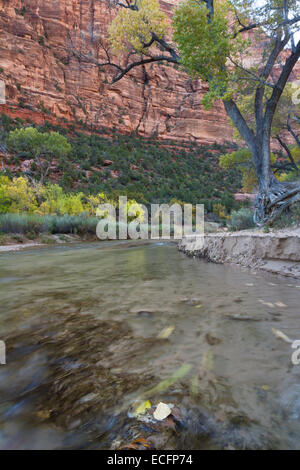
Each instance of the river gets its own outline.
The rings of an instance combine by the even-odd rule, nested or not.
[[[136,440],[159,449],[300,449],[300,366],[293,365],[291,345],[274,334],[278,330],[294,340],[300,339],[300,290],[299,281],[188,258],[178,251],[174,244],[166,242],[135,243],[124,241],[46,247],[0,254],[0,340],[5,341],[7,350],[6,365],[0,365],[0,449],[119,449]],[[134,416],[134,408],[145,400],[149,400],[153,406],[161,401],[174,406],[176,418],[157,425]]]

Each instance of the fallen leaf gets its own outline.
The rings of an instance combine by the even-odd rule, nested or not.
[[[36,413],[36,414],[39,419],[45,420],[50,418],[51,412],[52,411],[46,410],[41,410]]]
[[[145,414],[146,410],[151,408],[151,404],[149,400],[147,400],[140,404],[135,410],[134,415],[137,416],[142,415],[140,414]]]
[[[162,339],[167,339],[173,332],[175,328],[175,326],[171,326],[164,328],[157,336],[157,338]]]
[[[268,391],[271,390],[270,386],[266,385],[263,385],[262,388],[264,391]]]
[[[90,393],[82,397],[79,401],[81,404],[86,403],[95,399],[98,395],[94,393]]]
[[[184,364],[178,369],[168,378],[164,380],[158,384],[154,387],[148,390],[142,394],[142,397],[152,397],[152,396],[163,392],[176,382],[183,377],[191,370],[192,366],[192,365],[188,364]]]
[[[217,345],[221,343],[221,340],[219,338],[215,337],[209,333],[208,332],[205,336],[205,338],[208,344],[214,346],[212,345]]]
[[[259,300],[259,302],[266,306],[270,307],[271,308],[275,308],[274,304],[270,303],[272,302],[267,302],[263,300]]]
[[[197,395],[199,390],[198,391],[199,385],[199,377],[200,376],[196,375],[191,379],[190,384],[190,391],[191,395],[195,396]]]
[[[168,417],[172,412],[171,408],[166,404],[162,402],[160,402],[157,406],[155,411],[154,411],[153,415],[156,420],[161,421]]]
[[[277,330],[273,328],[272,327],[272,331],[276,337],[277,336],[280,340],[281,339],[286,342],[289,343],[293,343],[293,339],[292,341],[286,334],[279,330]]]
[[[286,308],[287,306],[287,305],[279,301],[275,303],[275,305],[281,308]]]
[[[143,438],[139,438],[129,444],[119,447],[118,451],[119,450],[142,450],[153,449],[152,443]]]
[[[214,367],[214,357],[211,351],[207,351],[204,355],[202,361],[202,366],[207,370],[212,370]]]

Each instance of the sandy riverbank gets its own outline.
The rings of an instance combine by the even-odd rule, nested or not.
[[[24,249],[50,245],[61,244],[77,243],[91,241],[97,241],[98,239],[94,236],[86,235],[88,236],[82,236],[71,234],[46,234],[48,235],[43,235],[34,240],[30,240],[23,236],[17,236],[21,240],[16,243],[16,235],[7,235],[6,242],[0,245],[0,254],[4,252],[19,251]]]
[[[42,246],[44,244],[38,243],[25,243],[23,244],[14,244],[4,245],[0,245],[0,253],[3,252],[18,251],[23,249],[30,248],[38,246]]]
[[[179,250],[190,256],[203,258],[216,263],[228,263],[240,265],[245,267],[259,269],[281,275],[294,277],[300,279],[300,228],[290,230],[281,230],[268,233],[264,233],[258,230],[250,230],[238,232],[224,233],[225,232],[207,234],[202,245],[200,240],[195,237],[185,238],[179,244]]]

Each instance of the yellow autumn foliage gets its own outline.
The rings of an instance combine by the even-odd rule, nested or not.
[[[5,198],[6,204],[4,204],[4,208],[3,212],[7,212],[6,208],[10,207],[9,208],[9,213],[15,213],[28,212],[33,213],[38,209],[38,205],[34,188],[30,186],[27,179],[23,177],[16,178],[16,177],[11,180],[5,176],[0,178],[0,193]],[[0,212],[2,212],[1,208]]]
[[[0,176],[0,213],[28,213],[40,215],[73,215],[75,216],[84,214],[86,215],[104,217],[105,213],[101,215],[98,209],[102,204],[107,203],[117,207],[118,202],[110,198],[103,192],[96,195],[86,195],[81,192],[75,193],[65,193],[59,185],[55,184],[47,184],[43,186],[32,184],[26,177],[15,177],[11,180],[6,176]],[[143,223],[145,214],[142,206],[132,199],[127,201],[126,213],[129,221],[136,218]]]
[[[116,51],[128,51],[132,48],[138,52],[145,52],[145,45],[151,41],[153,32],[158,38],[161,38],[166,34],[168,26],[168,20],[166,15],[160,10],[160,6],[158,0],[137,0],[138,11],[127,8],[120,9],[117,15],[112,22],[109,28],[109,40],[113,50]]]

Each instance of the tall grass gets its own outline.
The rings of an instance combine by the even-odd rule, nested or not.
[[[0,233],[13,234],[25,234],[29,233],[37,235],[41,233],[62,234],[96,234],[96,227],[99,220],[95,217],[77,216],[73,216],[69,215],[61,216],[54,215],[40,216],[32,214],[0,214]]]

